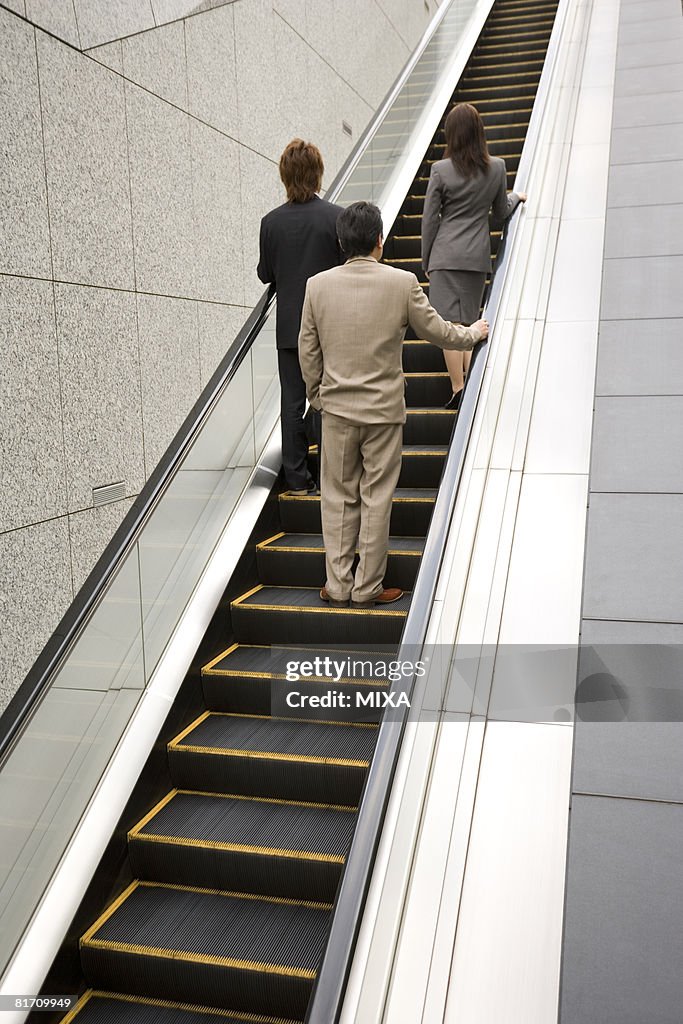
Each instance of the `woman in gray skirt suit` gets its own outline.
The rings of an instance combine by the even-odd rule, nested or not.
[[[505,163],[501,158],[490,156],[480,115],[473,105],[461,102],[452,108],[445,121],[445,158],[433,164],[426,194],[422,222],[422,263],[430,282],[430,302],[444,319],[467,325],[479,319],[486,277],[491,268],[489,212],[492,208],[495,220],[502,222],[509,218],[520,202],[526,201],[526,194],[507,193]],[[453,393],[446,407],[457,409],[464,385],[464,374],[469,366],[470,353],[444,351]]]

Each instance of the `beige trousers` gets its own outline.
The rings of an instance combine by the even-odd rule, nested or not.
[[[333,600],[369,601],[381,592],[386,568],[391,506],[400,471],[403,425],[399,423],[366,425],[356,424],[328,413],[322,413],[321,505],[323,538],[326,552],[327,591]],[[357,546],[360,557],[354,580],[352,567]]]

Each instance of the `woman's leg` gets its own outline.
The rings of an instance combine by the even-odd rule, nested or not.
[[[444,356],[447,370],[449,374],[453,393],[456,394],[463,389],[464,385],[465,355],[469,356],[469,353],[453,350],[444,350]],[[467,365],[469,366],[469,357]]]
[[[453,270],[433,270],[430,275],[429,299],[431,303],[436,310],[445,320],[457,323],[461,322],[459,297],[456,290]],[[447,370],[450,377],[453,394],[460,392],[464,384],[463,361],[463,352],[451,350],[444,350],[444,356]]]

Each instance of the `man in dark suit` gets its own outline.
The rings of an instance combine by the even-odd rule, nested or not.
[[[298,359],[298,338],[307,279],[344,261],[337,240],[336,221],[343,208],[319,198],[324,169],[321,153],[314,145],[295,138],[285,149],[280,159],[279,170],[287,195],[287,202],[270,212],[262,219],[260,231],[260,255],[257,273],[263,283],[274,283],[277,293],[276,337],[281,394],[282,458],[286,484],[293,494],[315,493],[316,485],[307,468],[308,440],[304,419],[306,390]],[[320,446],[320,414],[311,409],[313,432]]]

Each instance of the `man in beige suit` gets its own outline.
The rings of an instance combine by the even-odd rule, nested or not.
[[[384,589],[391,506],[400,471],[403,425],[406,418],[401,346],[409,323],[417,336],[445,349],[469,350],[489,333],[485,320],[466,327],[445,322],[430,305],[414,274],[380,264],[383,241],[381,214],[376,206],[361,201],[346,208],[337,219],[337,232],[346,263],[308,279],[299,338],[299,359],[310,405],[323,413],[321,484],[321,508],[327,579],[319,596],[337,606],[369,607],[394,601],[402,596],[400,589]],[[352,569],[357,544],[360,557],[354,580]]]

